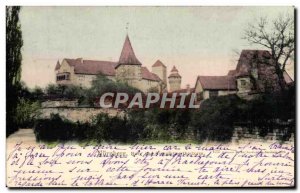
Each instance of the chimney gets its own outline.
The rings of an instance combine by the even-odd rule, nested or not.
[[[76,60],[80,61],[82,65],[83,61],[83,58],[77,58]]]
[[[187,84],[186,87],[187,93],[190,93],[190,84]]]

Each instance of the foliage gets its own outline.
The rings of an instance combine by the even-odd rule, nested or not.
[[[18,125],[14,121],[16,114],[16,110],[18,102],[18,92],[20,87],[21,71],[21,62],[22,60],[21,49],[23,45],[22,34],[21,27],[19,19],[19,13],[21,8],[18,6],[7,6],[6,9],[6,101],[7,99],[6,106],[6,135],[9,135],[18,129]]]
[[[111,142],[132,143],[142,141],[161,141],[165,142],[172,141],[178,141],[187,139],[201,141],[209,140],[225,142],[231,140],[234,128],[234,124],[245,123],[252,123],[246,126],[250,128],[255,127],[259,127],[259,131],[262,136],[266,135],[274,127],[281,128],[279,120],[285,123],[289,120],[294,120],[295,112],[295,89],[292,87],[285,92],[271,95],[266,94],[249,101],[241,99],[235,95],[222,96],[205,100],[201,104],[199,109],[161,109],[157,108],[147,109],[132,109],[127,111],[125,116],[120,116],[112,117],[107,114],[102,113],[94,117],[92,123],[73,123],[56,116],[53,117],[49,120],[38,120],[35,129],[38,139],[49,141],[66,140],[82,140],[95,141],[99,143],[104,142]],[[295,130],[295,122],[290,121],[289,125],[283,125],[284,127],[288,126],[287,138]],[[49,136],[44,133],[49,133]]]
[[[48,97],[53,97],[71,99],[78,99],[79,106],[80,105],[86,105],[88,104],[87,99],[88,89],[80,87],[81,86],[71,85],[64,85],[50,84],[46,87],[45,92]]]
[[[225,141],[230,141],[233,131],[233,127],[234,119],[237,114],[237,106],[241,101],[237,96],[233,95],[231,96],[223,96],[214,98],[204,101],[201,105],[200,109],[193,114],[192,119],[192,127],[199,132],[198,140],[202,141],[208,139],[208,140]]]
[[[76,140],[77,141],[86,140],[88,135],[88,132],[93,131],[93,128],[91,124],[87,123],[81,123],[79,122],[75,123],[70,121],[66,119],[61,118],[58,114],[51,114],[51,115],[50,119],[41,119],[37,120],[34,127],[34,131],[37,141],[44,141],[51,142]]]
[[[281,128],[282,124],[295,119],[295,87],[291,86],[286,90],[282,92],[272,93],[266,93],[261,95],[255,99],[247,102],[242,106],[244,107],[239,109],[239,114],[237,117],[238,121],[248,122],[251,123],[250,127],[255,127],[259,128],[259,133],[260,131],[261,136],[265,136],[268,132],[272,132],[274,128]],[[293,132],[294,125],[292,123],[288,126],[289,132]]]
[[[104,76],[100,74],[98,75],[97,75],[96,79],[92,81],[92,85],[90,89],[87,90],[87,99],[91,105],[93,105],[95,101],[95,99],[100,97],[105,93],[110,92],[115,93],[119,92],[120,93],[124,93],[133,94],[141,91],[125,83],[121,82],[116,82],[111,80],[105,76]]]
[[[87,105],[94,106],[97,99],[103,94],[107,92],[114,92],[112,93],[121,92],[131,94],[138,92],[142,92],[137,89],[126,84],[127,83],[117,82],[113,81],[108,78],[107,77],[100,74],[100,75],[95,76],[97,77],[92,81],[92,84],[90,88],[83,88],[79,86],[73,85],[64,85],[50,84],[46,87],[45,91],[48,96],[63,98],[74,99],[78,99],[79,106],[80,105]]]
[[[35,119],[36,119],[39,114],[40,105],[39,102],[27,100],[28,99],[21,98],[17,106],[16,112],[15,121],[19,127],[26,128],[28,128],[33,127]]]

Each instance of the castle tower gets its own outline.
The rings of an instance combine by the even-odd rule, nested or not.
[[[169,79],[170,91],[171,92],[181,89],[181,77],[178,72],[178,71],[174,65],[171,71],[171,73],[168,78]]]
[[[138,83],[140,82],[142,78],[141,71],[141,63],[136,57],[134,52],[129,38],[127,34],[118,63],[115,68],[116,72],[116,78],[117,80],[125,82],[134,87],[135,87],[139,88],[140,84]]]
[[[167,69],[165,65],[159,60],[157,60],[152,66],[152,73],[156,74],[162,81],[163,82],[162,89],[163,90],[167,90]]]

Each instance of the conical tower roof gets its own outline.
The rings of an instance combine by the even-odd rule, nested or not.
[[[171,71],[171,73],[168,78],[173,77],[177,77],[181,78],[180,74],[179,74],[177,69],[174,65]]]
[[[119,59],[118,66],[117,64],[116,69],[119,65],[123,64],[132,65],[142,65],[141,63],[136,57],[134,52],[128,35],[127,35],[125,40],[121,54]]]
[[[177,68],[174,66],[173,67],[171,71],[171,73],[174,72],[178,72]]]

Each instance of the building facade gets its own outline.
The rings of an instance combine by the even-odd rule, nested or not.
[[[142,64],[137,58],[132,47],[129,37],[127,35],[122,49],[120,57],[118,62],[105,61],[87,60],[83,60],[82,58],[72,59],[63,59],[61,63],[58,61],[55,68],[56,76],[56,83],[60,85],[67,85],[71,84],[83,87],[91,87],[93,81],[97,76],[97,75],[101,74],[114,81],[119,81],[124,82],[134,87],[139,89],[144,92],[154,91],[161,92],[167,91],[166,76],[166,66],[162,62],[158,60],[152,67],[152,72],[148,71],[147,67],[142,66]]]
[[[268,91],[276,91],[280,89],[279,80],[275,70],[275,65],[274,61],[271,57],[270,52],[265,50],[244,50],[242,51],[235,70],[230,70],[226,76],[198,76],[195,85],[195,91],[199,96],[200,100],[225,95],[232,94],[236,94],[242,97],[246,98],[250,98],[256,94],[262,93]],[[289,75],[284,70],[283,74],[285,83],[287,85],[293,84],[293,81]]]

